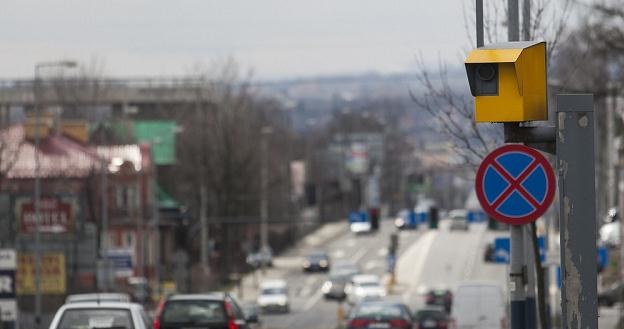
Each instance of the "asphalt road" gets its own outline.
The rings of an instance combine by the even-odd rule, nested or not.
[[[430,230],[422,225],[419,230],[401,231],[399,242],[399,258],[396,271],[398,281],[388,298],[403,301],[414,310],[423,305],[423,296],[428,288],[442,286],[452,288],[459,282],[467,280],[483,280],[500,282],[501,286],[505,286],[506,278],[506,266],[485,264],[482,259],[485,243],[492,240],[495,234],[486,230],[483,224],[472,225],[469,232],[448,232],[448,222],[442,221],[438,230]],[[260,281],[264,278],[281,278],[288,282],[290,290],[291,313],[285,314],[267,314],[261,316],[262,328],[273,329],[297,328],[304,329],[321,329],[335,328],[337,324],[338,303],[334,301],[324,300],[320,289],[327,276],[321,273],[308,274],[301,271],[302,256],[316,247],[301,247],[275,259],[275,266],[256,280]],[[396,231],[391,220],[384,220],[378,233],[367,235],[355,235],[349,232],[341,235],[321,247],[330,253],[333,262],[340,259],[348,259],[358,264],[364,272],[381,276],[385,275],[387,250],[391,233]],[[253,300],[257,293],[249,283],[249,289],[245,291],[245,300]],[[345,310],[348,314],[349,307],[345,305]]]
[[[290,288],[291,312],[287,314],[262,315],[263,328],[278,329],[284,328],[319,329],[334,328],[337,324],[337,318],[338,302],[323,299],[321,287],[328,275],[321,273],[303,273],[301,267],[302,257],[313,248],[296,250],[276,261],[276,268],[273,272],[268,274],[272,277],[280,277],[286,279]],[[349,232],[340,236],[322,247],[328,251],[333,261],[344,259],[357,263],[365,273],[375,274],[382,276],[386,271],[386,262],[387,250],[390,240],[390,234],[395,231],[391,221],[387,220],[381,223],[380,231],[374,234],[364,235],[355,235]],[[400,231],[400,251],[413,244],[422,235],[423,231]]]

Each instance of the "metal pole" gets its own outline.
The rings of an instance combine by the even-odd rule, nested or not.
[[[596,211],[595,186],[593,95],[557,95],[557,157],[559,181],[560,209],[561,228],[560,232],[562,276],[562,315],[563,329],[590,328],[598,328],[597,289]]]
[[[525,301],[524,275],[525,271],[524,264],[525,260],[524,253],[524,239],[523,228],[520,226],[511,226],[510,231],[510,246],[511,244],[510,271],[509,275],[510,277],[510,297],[511,329],[525,329],[525,322],[526,318],[525,313],[526,308]],[[508,0],[508,41],[519,41],[519,9],[518,0]],[[506,124],[506,128],[511,124]]]
[[[159,298],[161,297],[161,276],[160,272],[161,264],[160,265],[162,251],[160,237],[160,217],[158,203],[158,175],[157,166],[154,153],[154,145],[160,142],[158,138],[150,143],[150,149],[152,156],[152,165],[153,175],[152,180],[153,192],[153,199],[152,203],[155,226],[155,242],[156,249],[155,272],[156,292]]]
[[[528,41],[531,39],[531,11],[530,13],[531,0],[524,0],[523,3],[523,18],[522,22],[523,30],[523,40]]]
[[[526,318],[525,313],[525,303],[524,274],[524,261],[523,226],[511,226],[510,231],[510,240],[511,246],[509,282],[510,305],[511,317],[511,329],[526,329],[525,322]]]
[[[101,176],[101,217],[100,252],[103,268],[102,290],[107,291],[110,289],[109,282],[111,278],[109,271],[111,270],[107,253],[108,251],[108,160],[102,161]],[[104,144],[105,134],[103,127],[101,127],[101,143]]]
[[[525,303],[526,329],[537,329],[536,314],[536,278],[535,259],[533,251],[532,237],[531,226],[529,225],[524,225],[524,239],[526,266],[526,299]]]
[[[35,273],[34,281],[35,289],[35,303],[34,307],[35,317],[35,329],[39,329],[40,327],[42,308],[41,297],[41,286],[40,282],[41,276],[41,264],[40,219],[40,202],[41,192],[40,169],[40,161],[39,157],[40,147],[40,117],[39,94],[40,90],[39,72],[41,65],[35,65],[35,71],[33,101],[35,113],[35,120],[34,143],[35,150],[34,157],[35,166],[34,197],[35,225],[34,257]]]
[[[34,254],[35,276],[34,280],[35,290],[35,303],[34,307],[35,315],[35,329],[39,329],[41,324],[42,303],[41,280],[41,252],[40,219],[41,180],[40,176],[40,161],[39,157],[40,147],[40,124],[41,124],[39,99],[40,87],[40,72],[41,68],[48,67],[70,68],[77,66],[76,62],[70,61],[58,61],[56,62],[49,62],[39,63],[35,65],[33,88],[33,102],[35,113],[35,121],[34,144],[35,149],[34,158],[35,165],[34,172],[35,176],[34,181],[34,207],[35,213]]]
[[[261,133],[261,189],[260,212],[261,221],[260,232],[261,245],[260,256],[260,263],[263,275],[265,273],[267,264],[264,258],[265,253],[268,251],[268,229],[267,225],[268,213],[268,140],[269,136],[272,132],[272,127],[263,127]]]
[[[484,45],[484,29],[483,6],[483,0],[476,0],[476,35],[477,47],[483,47]]]
[[[200,255],[202,267],[202,269],[206,275],[210,270],[209,258],[208,241],[208,230],[207,207],[207,189],[204,181],[202,180],[200,188],[200,205],[201,239],[201,248]]]
[[[518,0],[508,0],[508,41],[519,41],[519,7]]]

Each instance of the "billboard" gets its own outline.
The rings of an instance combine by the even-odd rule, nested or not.
[[[153,146],[154,160],[157,165],[170,165],[175,164],[176,158],[175,148],[176,144],[176,129],[177,129],[175,121],[155,120],[151,121],[135,121],[133,124],[134,135],[138,143],[146,143]]]
[[[65,257],[63,253],[59,252],[47,252],[42,254],[41,261],[41,275],[40,286],[42,294],[65,294],[66,290],[66,282]],[[19,253],[17,259],[16,291],[18,295],[26,295],[35,293],[35,265],[34,254],[30,253]]]

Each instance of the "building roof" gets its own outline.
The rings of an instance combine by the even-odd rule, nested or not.
[[[23,127],[16,125],[0,131],[0,170],[5,171],[5,177],[14,179],[35,177],[35,152],[39,154],[40,170],[40,177],[47,178],[57,177],[76,178],[86,177],[94,172],[98,172],[104,163],[108,163],[108,170],[114,174],[116,162],[120,165],[125,162],[129,162],[133,164],[135,170],[139,171],[150,166],[149,146],[139,145],[93,146],[82,144],[62,135],[50,135],[41,140],[39,149],[35,150],[33,141],[26,139]]]
[[[6,145],[7,152],[3,152],[1,162],[7,163],[7,167],[3,168],[6,172],[6,178],[35,178],[35,153],[39,155],[40,177],[63,177],[74,178],[85,177],[101,166],[101,160],[96,153],[87,147],[61,135],[51,135],[40,140],[40,148],[36,151],[33,141],[26,139],[23,126],[13,126],[4,130],[0,134],[2,140],[1,144]]]

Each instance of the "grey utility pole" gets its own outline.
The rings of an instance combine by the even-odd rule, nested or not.
[[[525,312],[526,318],[525,329],[537,329],[536,288],[536,278],[535,259],[533,251],[531,225],[529,224],[524,225],[524,240],[526,267],[526,293]]]
[[[510,315],[511,329],[526,329],[525,320],[526,322],[526,310],[525,277],[524,234],[524,230],[522,226],[512,226],[510,228],[510,247],[511,251],[509,281],[510,279],[509,299],[510,297]],[[508,0],[508,41],[519,41],[519,0]],[[505,123],[506,127],[514,124]]]
[[[267,225],[268,215],[268,141],[269,137],[272,133],[272,128],[267,126],[262,128],[261,133],[261,188],[260,211],[260,221],[261,219],[260,228],[260,266],[264,275],[267,266],[265,257],[268,252],[268,229]]]
[[[556,144],[558,164],[560,212],[561,227],[560,231],[562,276],[562,312],[563,329],[590,328],[598,328],[596,251],[596,238],[597,234],[596,221],[595,187],[593,95],[557,95],[557,135]]]

